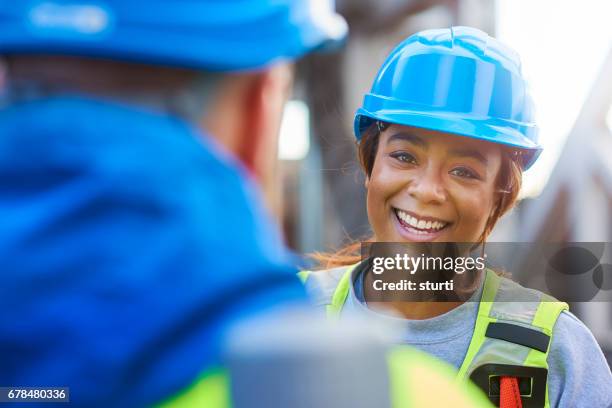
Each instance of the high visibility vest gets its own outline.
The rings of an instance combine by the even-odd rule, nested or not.
[[[187,387],[156,406],[159,408],[188,408],[203,407],[226,408],[231,408],[231,401],[229,381],[227,371],[218,367],[216,368],[207,370],[192,384]]]
[[[487,269],[473,335],[466,355],[457,375],[459,381],[470,379],[480,387],[494,404],[499,405],[499,380],[501,376],[510,376],[519,378],[521,397],[524,407],[550,407],[547,382],[548,367],[547,358],[550,348],[554,326],[561,312],[569,309],[568,305],[536,290],[525,288],[507,278],[500,277],[492,271]],[[318,290],[309,292],[319,294],[314,300],[318,305],[325,307],[328,316],[340,315],[350,291],[352,273],[358,264],[315,272],[303,271],[297,274],[307,287],[312,286]]]
[[[425,353],[409,347],[393,349],[388,357],[392,408],[423,408],[449,406],[460,408],[484,408],[491,406],[479,390],[473,385],[466,387],[457,385],[454,379],[454,371],[446,364],[431,357]],[[220,369],[214,369],[206,372],[191,385],[176,395],[156,406],[159,408],[232,408],[229,376],[226,370]]]

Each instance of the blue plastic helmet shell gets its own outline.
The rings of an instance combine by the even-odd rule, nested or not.
[[[527,169],[535,162],[541,151],[538,141],[538,133],[534,118],[533,102],[527,90],[526,82],[522,75],[519,57],[515,52],[480,30],[467,27],[453,27],[449,29],[426,30],[411,36],[397,46],[386,59],[376,77],[370,92],[365,95],[362,107],[356,111],[354,129],[357,139],[375,120],[456,134],[514,147],[519,155],[523,169]]]
[[[0,53],[30,53],[63,54],[109,58],[217,71],[236,71],[262,68],[280,60],[292,60],[312,50],[334,45],[343,40],[347,32],[347,25],[344,19],[334,12],[334,0],[83,0],[0,0]]]

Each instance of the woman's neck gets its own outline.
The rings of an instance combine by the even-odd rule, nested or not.
[[[382,313],[394,315],[413,320],[420,320],[432,318],[446,313],[458,307],[470,299],[478,289],[484,274],[475,270],[460,274],[456,274],[451,278],[455,285],[451,291],[436,290],[423,291],[419,290],[383,291],[375,289],[380,287],[380,283],[375,284],[375,280],[380,280],[380,275],[374,275],[370,269],[365,269],[362,280],[362,293],[363,299],[369,308]],[[438,275],[423,273],[414,275],[410,278],[417,289],[421,283],[443,281],[449,278]]]
[[[378,312],[402,317],[406,319],[415,320],[422,320],[432,318],[446,313],[460,306],[463,302],[432,302],[418,301],[414,302],[400,301],[393,301],[391,302],[370,302],[366,304],[369,308]]]

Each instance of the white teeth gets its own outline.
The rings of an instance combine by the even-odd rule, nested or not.
[[[409,216],[408,217],[408,221],[409,225],[410,225],[416,228],[418,225],[418,220],[416,218]]]
[[[414,230],[417,234],[425,234],[425,231],[418,231],[421,230],[438,230],[444,228],[447,224],[443,222],[435,221],[430,221],[420,220],[416,218],[411,216],[405,212],[400,210],[396,210],[396,213],[402,221],[416,229]]]

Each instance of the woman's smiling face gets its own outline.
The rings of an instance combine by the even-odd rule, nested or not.
[[[371,174],[366,181],[368,217],[377,242],[410,242],[427,241],[450,242],[479,242],[488,220],[496,205],[497,178],[501,164],[501,150],[498,145],[469,138],[428,130],[398,125],[391,125],[379,135],[378,147]]]

